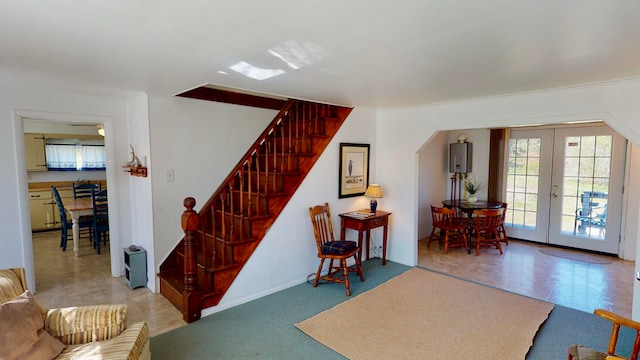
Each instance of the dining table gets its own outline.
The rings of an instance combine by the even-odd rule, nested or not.
[[[65,199],[63,205],[65,210],[69,212],[72,218],[72,228],[74,249],[74,253],[77,258],[80,250],[79,243],[80,236],[79,221],[80,216],[93,215],[93,207],[92,198],[76,198],[74,199]]]
[[[502,203],[493,201],[479,200],[472,202],[467,201],[463,200],[443,200],[442,203],[444,208],[455,208],[459,210],[467,215],[467,225],[466,229],[467,235],[467,245],[468,254],[472,253],[471,252],[471,235],[472,227],[471,229],[473,211],[481,209],[497,209],[502,207]]]

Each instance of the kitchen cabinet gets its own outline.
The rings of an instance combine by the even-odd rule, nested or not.
[[[27,171],[47,171],[45,149],[45,138],[43,134],[25,133],[24,136],[25,153],[26,159],[26,165]]]
[[[42,230],[54,228],[56,220],[54,212],[54,203],[51,190],[43,190],[39,191],[29,191],[29,201],[31,220],[31,230]],[[59,220],[59,214],[58,216],[58,222]]]
[[[36,183],[28,192],[31,218],[31,227],[32,231],[57,229],[61,228],[59,209],[50,187],[52,185],[56,186],[60,195],[63,204],[73,200],[73,195],[72,182],[51,182],[47,183]],[[103,190],[106,190],[106,182],[103,180],[93,180],[92,182],[100,183]],[[70,220],[72,219],[67,211],[67,219]]]
[[[53,229],[61,227],[60,219],[60,215],[57,203],[55,201],[51,190],[35,190],[29,191],[29,202],[31,218],[31,227],[32,231],[41,230]],[[73,199],[73,193],[72,189],[59,189],[61,199],[64,203],[66,199]]]

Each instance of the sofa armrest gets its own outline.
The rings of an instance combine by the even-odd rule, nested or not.
[[[125,330],[128,310],[127,305],[121,304],[115,305],[102,305],[71,307],[66,308],[52,309],[47,312],[45,319],[45,330],[65,344],[69,345],[85,343],[115,338]]]

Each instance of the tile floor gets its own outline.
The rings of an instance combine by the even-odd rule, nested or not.
[[[627,316],[631,316],[634,262],[600,255],[591,255],[596,261],[603,260],[606,264],[597,264],[544,254],[540,250],[548,247],[530,242],[511,240],[509,246],[504,246],[504,254],[500,256],[497,250],[483,249],[480,256],[468,255],[463,248],[452,249],[445,255],[441,246],[435,241],[427,248],[427,240],[419,240],[419,265],[431,269],[517,293],[588,312],[596,308],[605,308]],[[147,288],[129,289],[122,278],[111,278],[108,247],[101,255],[96,255],[87,240],[81,242],[81,257],[74,258],[72,249],[62,252],[58,246],[59,231],[33,233],[37,292],[35,296],[38,301],[48,308],[101,303],[125,303],[129,305],[129,319],[133,322],[146,319],[152,336],[186,325],[181,315],[162,295],[151,293]]]
[[[502,242],[503,256],[497,249],[482,248],[479,256],[475,256],[475,251],[469,256],[464,248],[450,249],[448,254],[444,254],[443,247],[434,241],[427,248],[427,239],[421,239],[419,243],[419,265],[428,268],[516,293],[591,313],[596,308],[604,308],[631,317],[635,262],[608,256],[555,248],[527,241],[510,240],[508,247]],[[588,258],[589,262],[573,260],[558,256],[543,254],[545,250],[556,250],[562,257],[574,253]],[[600,264],[591,262],[605,262]]]
[[[154,294],[148,289],[143,287],[132,290],[125,283],[123,277],[115,278],[111,276],[109,247],[103,248],[101,255],[96,254],[88,240],[82,239],[80,257],[74,258],[73,243],[68,244],[67,251],[62,252],[59,247],[60,235],[59,231],[33,233],[34,252],[37,290],[35,297],[43,306],[49,308],[110,303],[123,303],[128,305],[129,310],[128,319],[129,323],[145,320],[149,326],[151,337],[186,324],[182,319],[182,314],[160,294]]]

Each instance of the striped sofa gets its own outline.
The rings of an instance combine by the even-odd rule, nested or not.
[[[0,270],[0,340],[6,343],[0,343],[0,358],[10,358],[24,356],[24,352],[44,351],[54,356],[39,356],[39,358],[72,359],[150,359],[149,334],[146,322],[140,322],[127,326],[126,322],[128,309],[126,305],[106,305],[84,306],[55,309],[45,309],[34,300],[27,288],[24,268]],[[15,324],[30,324],[25,331],[26,335],[19,333],[20,326]],[[34,332],[32,324],[38,323],[42,327]],[[27,320],[28,312],[35,313],[31,320]],[[36,345],[26,343],[36,340]],[[45,350],[35,350],[41,347]]]

